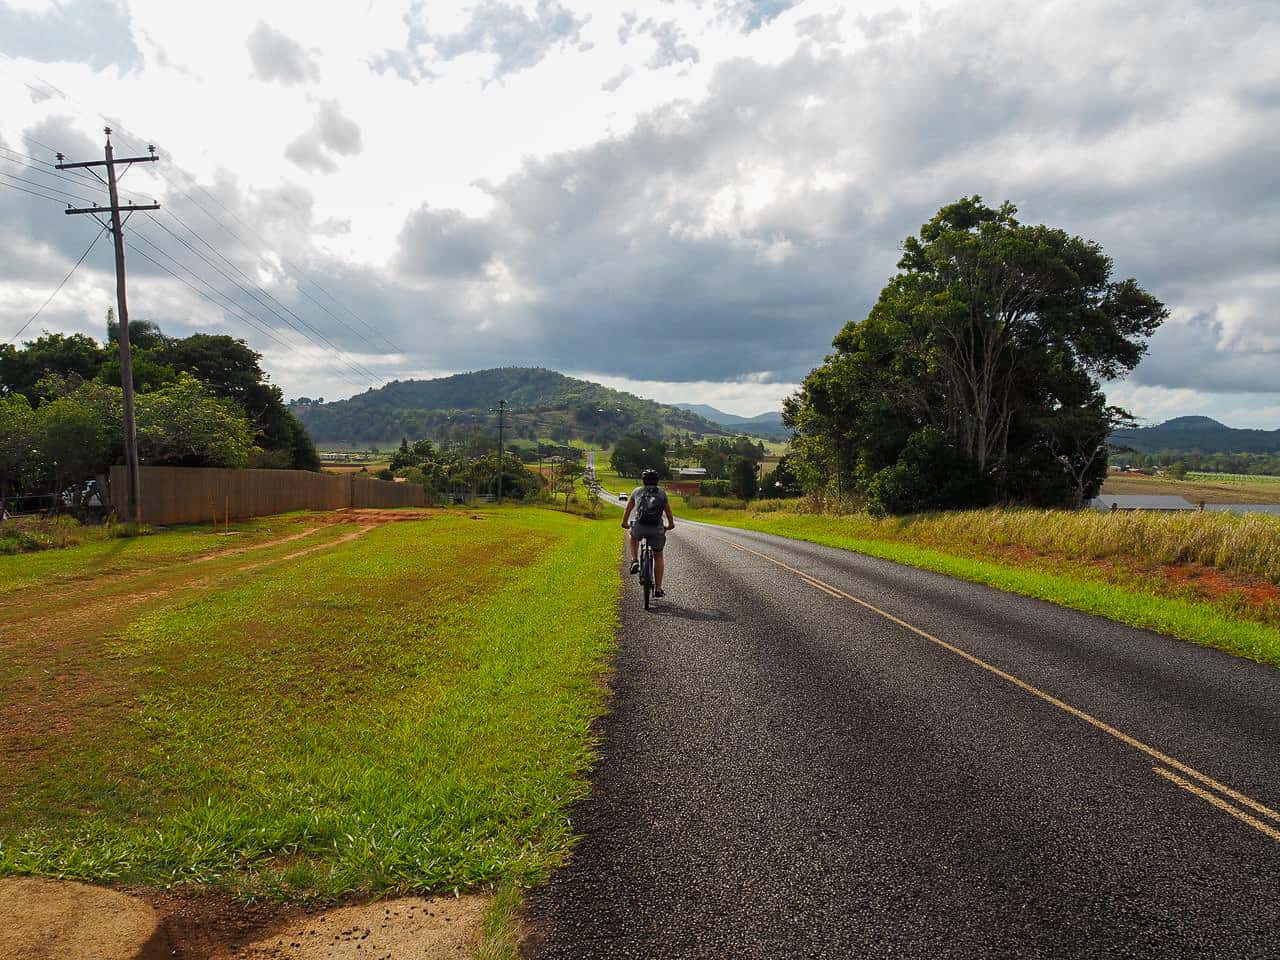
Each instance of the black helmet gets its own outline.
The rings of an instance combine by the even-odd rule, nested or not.
[[[657,471],[653,469],[646,469],[642,474],[641,478],[644,485],[656,485],[659,480],[659,475]]]

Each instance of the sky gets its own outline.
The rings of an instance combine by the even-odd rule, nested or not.
[[[161,160],[128,169],[121,189],[163,209],[135,215],[127,227],[130,313],[180,337],[196,330],[243,336],[288,397],[344,398],[386,381],[507,365],[542,365],[667,402],[702,402],[748,416],[775,408],[823,358],[843,323],[863,318],[896,267],[901,242],[946,203],[971,194],[1016,204],[1023,222],[1047,223],[1098,242],[1113,259],[1117,278],[1133,276],[1171,309],[1134,374],[1107,387],[1108,397],[1149,422],[1200,413],[1236,426],[1280,428],[1280,9],[1274,0],[1042,0],[1036,3],[791,0],[521,0],[183,4],[165,0],[0,0],[0,343],[9,339],[41,306],[99,232],[91,217],[62,215],[65,202],[105,201],[97,181],[49,167],[58,150],[72,160],[101,158],[107,122],[118,154],[143,154],[154,143]],[[101,238],[18,341],[50,331],[102,334],[114,287],[109,238]]]

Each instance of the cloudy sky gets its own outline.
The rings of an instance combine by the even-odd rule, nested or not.
[[[1239,426],[1280,427],[1280,15],[1276,0],[1042,0],[1031,2],[707,0],[602,3],[597,0],[371,0],[367,3],[175,3],[170,0],[0,0],[0,342],[25,323],[84,252],[98,229],[91,218],[61,215],[66,199],[101,198],[96,182],[49,169],[54,150],[78,160],[101,156],[103,122],[112,121],[119,153],[159,147],[161,163],[131,168],[122,184],[132,197],[158,199],[163,212],[138,214],[128,227],[131,313],[180,336],[199,328],[246,337],[288,396],[344,397],[386,380],[513,364],[550,366],[667,401],[704,401],[746,415],[773,408],[824,354],[841,323],[863,316],[895,266],[900,242],[943,204],[968,193],[1017,203],[1024,221],[1052,223],[1095,240],[1174,312],[1135,374],[1108,394],[1149,420],[1202,412]],[[113,295],[109,241],[102,239],[21,340],[45,330],[101,332]]]

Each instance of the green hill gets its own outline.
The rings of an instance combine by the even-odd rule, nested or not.
[[[1115,431],[1111,438],[1111,445],[1146,453],[1165,451],[1215,453],[1280,453],[1280,430],[1243,429],[1229,427],[1211,418],[1202,416],[1188,416],[1176,418],[1154,426]]]
[[[641,430],[657,435],[680,431],[704,436],[732,432],[696,414],[542,368],[504,367],[465,373],[437,379],[396,381],[343,401],[321,403],[302,398],[289,406],[317,444],[361,448],[397,444],[401,438],[457,439],[492,424],[491,410],[501,398],[507,402],[511,438],[551,439],[564,443],[574,439],[603,444],[612,442],[628,431]]]

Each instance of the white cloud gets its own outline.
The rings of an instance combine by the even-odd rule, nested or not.
[[[522,361],[595,372],[665,399],[705,402],[744,414],[770,408],[826,350],[840,323],[862,315],[894,267],[899,242],[942,204],[969,192],[1018,202],[1026,219],[1056,224],[1102,242],[1122,275],[1134,275],[1176,310],[1131,382],[1112,391],[1153,417],[1212,409],[1237,417],[1270,417],[1280,336],[1274,242],[1279,227],[1280,27],[1267,4],[1060,0],[1040,4],[811,0],[638,2],[623,8],[581,0],[380,1],[355,15],[347,6],[234,0],[206,8],[153,0],[101,4],[97,45],[58,25],[70,16],[25,0],[0,10],[0,145],[45,156],[24,134],[79,155],[101,150],[102,111],[161,147],[162,164],[129,172],[128,187],[154,193],[234,264],[378,370],[461,369]],[[7,237],[0,273],[0,320],[28,314],[88,241],[88,225],[57,215],[56,207],[0,190]],[[136,302],[167,325],[243,330],[177,282],[139,263]],[[50,324],[98,332],[110,264],[90,262],[47,313]],[[352,386],[322,386],[336,365],[323,351],[286,352],[250,332],[287,391],[338,396]],[[315,278],[405,351],[378,357],[379,339],[317,293]],[[141,216],[133,224],[219,283],[217,276]],[[350,322],[343,328],[297,289],[305,290]],[[750,373],[767,368],[786,384],[754,383]]]

